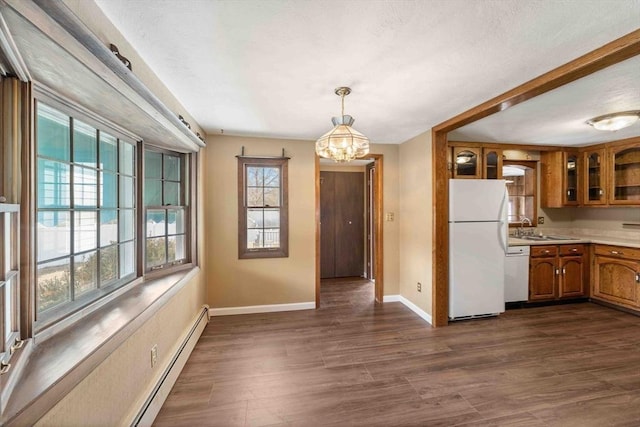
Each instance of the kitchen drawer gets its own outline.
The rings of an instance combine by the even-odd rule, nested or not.
[[[540,257],[555,257],[558,252],[558,247],[555,245],[544,246],[531,246],[530,256],[533,258]]]
[[[565,245],[560,245],[559,248],[560,256],[573,255],[582,255],[584,252],[584,245],[582,244],[567,244]]]
[[[618,257],[623,258],[640,260],[640,249],[636,248],[624,247],[619,246],[599,245],[595,245],[595,255],[602,255],[612,257]]]

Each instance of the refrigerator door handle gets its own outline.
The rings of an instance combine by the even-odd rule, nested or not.
[[[505,187],[505,192],[503,198],[501,202],[500,211],[500,221],[499,226],[500,240],[503,246],[504,254],[508,253],[508,202],[508,191]]]

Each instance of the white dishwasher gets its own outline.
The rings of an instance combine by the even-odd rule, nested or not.
[[[529,286],[528,282],[530,246],[509,246],[506,254],[505,265],[505,302],[516,302],[527,301],[529,296]]]

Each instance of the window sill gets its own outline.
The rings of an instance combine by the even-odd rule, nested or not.
[[[18,369],[15,387],[11,392],[0,419],[1,425],[32,425],[68,393],[152,316],[199,272],[199,267],[194,267],[188,270],[177,272],[160,278],[148,280],[128,291],[86,317],[79,323],[36,345],[32,345],[26,361]]]

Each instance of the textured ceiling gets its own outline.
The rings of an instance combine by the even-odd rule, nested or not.
[[[640,55],[627,60],[508,109],[465,126],[450,133],[448,139],[462,141],[505,142],[529,144],[581,146],[621,139],[640,136],[640,121],[629,127],[615,132],[599,131],[585,123],[589,119],[610,113],[634,110],[640,110]]]
[[[431,0],[413,1],[391,0],[352,1],[216,0],[95,0],[99,6],[208,134],[216,134],[223,128],[225,134],[314,140],[331,128],[330,117],[339,114],[339,98],[332,92],[336,86],[349,85],[354,92],[346,98],[346,113],[356,117],[355,127],[376,143],[400,143],[461,112],[640,27],[640,0]]]

